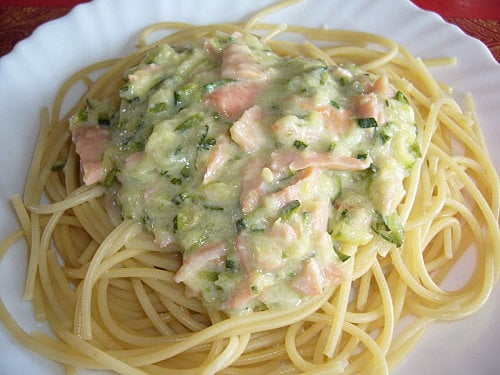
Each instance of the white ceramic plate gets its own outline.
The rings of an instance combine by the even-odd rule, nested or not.
[[[51,104],[57,88],[68,75],[77,69],[104,58],[123,56],[133,50],[133,44],[140,28],[150,23],[167,20],[173,20],[201,24],[246,20],[257,9],[272,2],[268,0],[241,1],[227,0],[198,1],[194,0],[98,0],[78,6],[67,16],[41,26],[32,36],[18,44],[12,52],[0,59],[0,167],[2,174],[0,181],[0,239],[18,227],[8,202],[11,195],[22,192],[24,181],[38,128],[40,108]],[[472,91],[497,171],[500,164],[500,133],[497,128],[500,117],[499,89],[500,85],[500,67],[483,44],[463,34],[458,28],[446,23],[436,14],[422,11],[408,1],[378,0],[364,0],[350,1],[334,0],[324,1],[310,0],[272,15],[265,21],[367,31],[390,37],[406,46],[415,55],[424,57],[457,56],[460,62],[453,68],[432,70],[437,77],[453,85],[457,94]],[[500,288],[497,288],[487,305],[477,314],[463,321],[432,326],[418,347],[396,371],[396,375],[417,374],[496,374],[500,368],[498,349],[500,345]],[[47,328],[33,321],[30,303],[21,302],[25,264],[25,251],[20,244],[9,252],[0,265],[0,294],[9,310],[27,331]],[[11,337],[0,323],[0,373],[12,375],[21,374],[63,374],[62,367],[26,350]]]

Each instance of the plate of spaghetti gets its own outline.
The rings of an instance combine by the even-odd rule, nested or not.
[[[207,3],[148,0],[143,2],[98,0],[78,6],[65,17],[42,26],[0,61],[0,110],[4,124],[1,129],[0,274],[0,372],[9,374],[106,373],[137,374],[409,374],[418,373],[493,374],[500,365],[495,349],[500,344],[498,324],[500,259],[498,145],[500,67],[485,47],[432,13],[422,11],[409,2],[274,1],[232,2],[223,0]]]

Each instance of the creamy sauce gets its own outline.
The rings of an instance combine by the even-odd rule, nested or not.
[[[152,234],[160,247],[177,246],[183,251],[183,263],[173,279],[185,284],[191,295],[200,296],[208,306],[235,314],[269,308],[289,308],[343,280],[345,263],[357,248],[379,235],[398,246],[403,242],[403,232],[395,210],[405,195],[403,181],[419,153],[412,109],[404,95],[392,87],[385,76],[370,75],[353,65],[330,67],[318,59],[279,57],[255,37],[220,33],[211,39],[183,47],[157,46],[139,64],[124,74],[125,83],[121,89],[119,109],[109,100],[89,100],[87,108],[72,118],[71,127],[82,165],[84,182],[88,184],[99,182],[107,186],[125,218],[139,222]]]

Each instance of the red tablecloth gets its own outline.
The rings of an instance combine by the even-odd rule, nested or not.
[[[417,5],[424,9],[435,11],[448,21],[460,27],[468,34],[484,42],[489,48],[499,63],[500,61],[500,0],[413,0]],[[0,56],[9,52],[17,42],[29,36],[37,26],[45,22],[62,16],[68,13],[74,5],[89,1],[81,0],[0,0]]]

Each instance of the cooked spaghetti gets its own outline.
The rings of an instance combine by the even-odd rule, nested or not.
[[[1,254],[23,237],[30,249],[24,299],[32,300],[37,320],[47,321],[57,340],[39,332],[25,333],[0,303],[1,321],[22,344],[64,365],[69,373],[79,368],[108,369],[125,374],[201,374],[388,373],[407,355],[433,321],[459,319],[474,313],[484,304],[497,280],[500,271],[499,180],[488,154],[470,96],[464,111],[431,76],[423,61],[388,39],[367,33],[288,26],[285,31],[305,36],[307,43],[287,42],[284,26],[260,24],[259,20],[271,7],[244,24],[197,26],[174,23],[154,24],[141,34],[138,51],[125,58],[96,64],[77,73],[62,86],[51,111],[43,110],[42,125],[22,199],[17,195],[11,199],[22,227],[2,243]],[[462,288],[450,292],[439,286],[466,251],[476,252],[476,268]],[[70,112],[61,116],[61,105],[72,86],[83,81],[89,89]],[[175,30],[158,42],[145,43],[151,33],[160,29]],[[278,86],[267,92],[262,85],[271,81]],[[106,69],[94,82],[91,74]],[[53,203],[41,204],[45,195]]]

